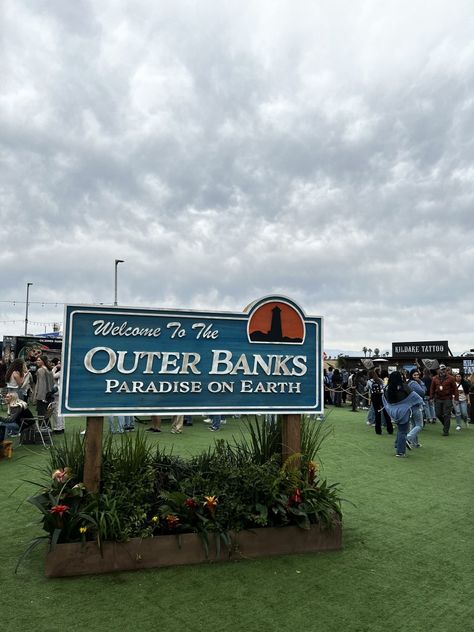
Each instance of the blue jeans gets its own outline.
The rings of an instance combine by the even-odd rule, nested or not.
[[[418,433],[422,430],[423,426],[423,406],[421,405],[419,406],[415,406],[411,409],[412,411],[412,428],[407,435],[407,439],[411,444],[415,445],[419,445],[418,437]]]
[[[112,433],[122,433],[124,432],[125,422],[126,417],[120,414],[117,418],[117,430],[115,427],[115,417],[113,416],[108,416],[107,418],[109,425],[109,431]]]
[[[215,430],[219,430],[221,425],[222,417],[221,415],[215,415],[211,417],[212,421],[211,425],[211,429]]]
[[[424,405],[423,403],[425,417],[427,421],[436,419],[436,415],[435,410],[434,401],[429,399],[430,398],[426,397],[424,399]]]
[[[397,454],[405,454],[407,447],[407,434],[410,427],[410,420],[411,416],[409,410],[397,424],[397,436],[395,440],[395,449]]]
[[[461,425],[461,420],[463,420],[467,425],[468,421],[467,401],[454,401],[454,406],[456,422],[456,425],[459,426]]]
[[[6,440],[9,434],[17,434],[20,428],[16,422],[0,422],[0,441]]]
[[[124,416],[124,429],[133,429],[134,427],[134,417],[132,416]]]
[[[374,425],[376,419],[374,407],[372,403],[371,404],[369,407],[367,415],[367,423],[369,423],[372,425]]]

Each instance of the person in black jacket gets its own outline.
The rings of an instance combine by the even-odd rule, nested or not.
[[[381,378],[379,369],[375,369],[369,373],[369,377],[371,400],[375,415],[375,434],[382,435],[382,413],[384,418],[387,432],[389,434],[393,434],[393,426],[390,417],[386,411],[383,404],[382,397],[384,389],[384,382]]]
[[[33,416],[26,403],[18,397],[17,393],[7,393],[5,396],[5,400],[8,406],[8,417],[4,418],[0,418],[0,441],[4,440],[8,434],[18,434],[22,425],[24,428],[34,424]]]
[[[341,407],[342,403],[342,384],[343,380],[341,372],[337,368],[333,370],[332,381],[332,385],[334,393],[333,398],[335,408],[336,407]]]

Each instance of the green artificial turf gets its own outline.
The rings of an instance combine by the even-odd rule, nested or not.
[[[440,424],[426,426],[421,436],[422,449],[410,452],[408,459],[394,459],[393,436],[377,436],[365,422],[365,414],[344,409],[331,410],[325,422],[333,431],[321,449],[322,470],[330,482],[340,482],[344,497],[352,503],[344,503],[344,550],[337,552],[144,571],[80,578],[46,580],[43,575],[44,549],[36,549],[14,575],[15,563],[33,536],[40,534],[38,512],[24,500],[35,488],[22,479],[37,480],[37,468],[47,463],[47,450],[20,446],[11,462],[0,461],[0,582],[3,607],[0,630],[37,632],[74,631],[189,631],[302,632],[431,631],[456,632],[474,629],[472,592],[473,584],[472,487],[474,427],[442,437]],[[240,431],[241,421],[230,419],[217,435],[199,420],[179,436],[170,434],[170,424],[164,424],[162,434],[149,433],[151,442],[158,441],[173,446],[175,453],[190,454],[200,451],[217,438],[229,439]],[[84,427],[84,419],[66,420],[68,433]]]

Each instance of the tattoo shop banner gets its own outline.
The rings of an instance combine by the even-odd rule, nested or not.
[[[301,308],[288,298],[274,296],[260,299],[251,304],[243,313],[236,313],[71,305],[65,307],[60,414],[68,416],[79,415],[126,414],[279,413],[323,413],[322,390],[322,317],[306,317]]]
[[[392,358],[408,358],[412,359],[416,357],[430,358],[449,357],[449,348],[448,341],[425,341],[421,342],[392,342]]]

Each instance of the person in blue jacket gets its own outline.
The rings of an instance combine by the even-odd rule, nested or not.
[[[417,448],[421,447],[418,438],[418,434],[423,428],[423,403],[420,405],[414,405],[412,408],[412,428],[407,435],[407,447],[410,449],[414,447]],[[421,378],[420,372],[418,368],[410,370],[410,378],[408,382],[408,386],[410,390],[417,393],[422,398],[423,402],[426,394],[426,387]]]
[[[395,446],[396,450],[395,457],[405,457],[407,437],[411,417],[412,407],[423,403],[422,399],[418,393],[411,391],[408,386],[404,381],[400,372],[394,371],[389,375],[388,382],[383,398],[383,403],[385,408],[393,421],[397,426],[397,434]]]

